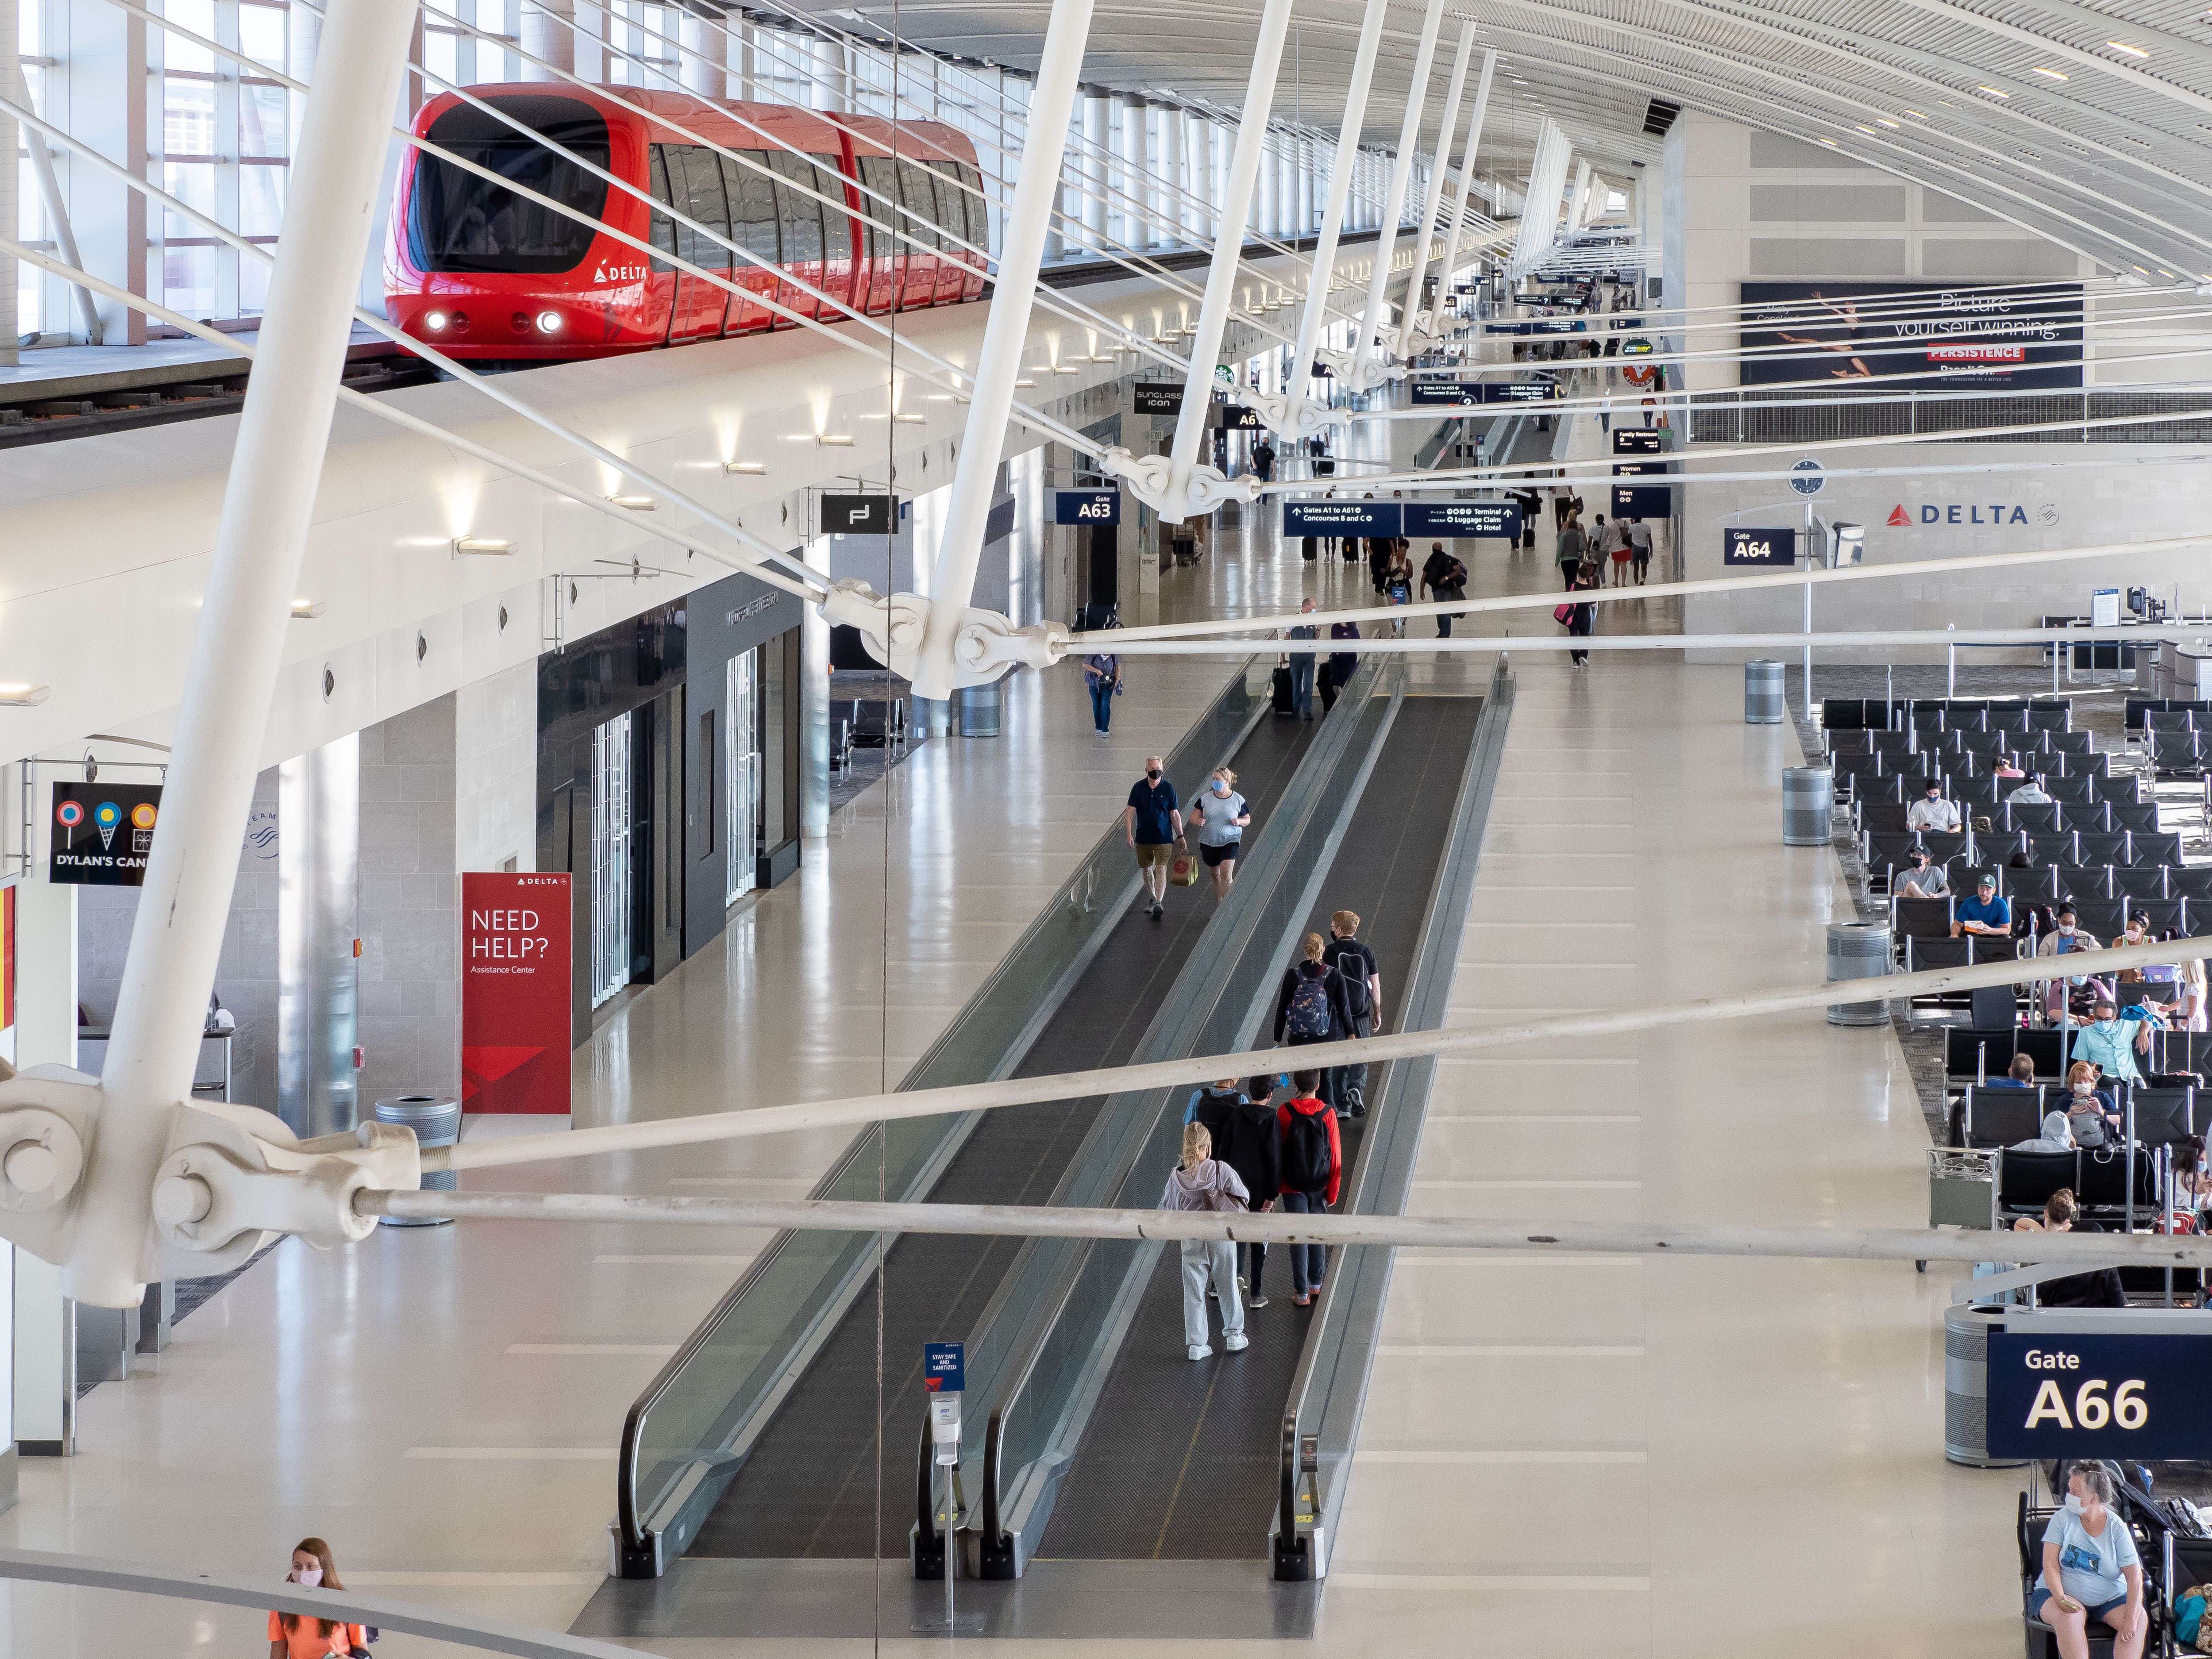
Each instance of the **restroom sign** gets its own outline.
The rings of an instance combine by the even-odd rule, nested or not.
[[[53,785],[50,823],[49,881],[60,884],[143,886],[162,794],[160,785],[120,786],[104,783],[58,782]]]

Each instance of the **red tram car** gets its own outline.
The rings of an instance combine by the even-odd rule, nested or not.
[[[424,104],[412,131],[441,148],[806,316],[838,317],[791,278],[872,315],[974,301],[985,286],[981,261],[938,233],[943,225],[977,248],[988,245],[975,148],[963,133],[940,124],[842,116],[838,125],[790,106],[717,102],[685,94],[532,83],[471,87],[471,94],[525,126],[772,263],[775,270],[750,264],[449,92]],[[389,317],[406,331],[459,359],[523,361],[588,358],[797,325],[787,318],[452,164],[410,149],[398,175],[385,263]],[[745,166],[659,123],[665,119],[761,165]],[[861,219],[890,222],[893,201],[908,243]]]

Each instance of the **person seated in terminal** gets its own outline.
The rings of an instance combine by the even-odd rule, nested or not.
[[[2108,1267],[2046,1282],[2037,1287],[2037,1302],[2045,1307],[2125,1307],[2126,1302],[2117,1269]],[[2014,1221],[2014,1231],[2097,1233],[2104,1231],[2097,1224],[2080,1218],[2076,1200],[2070,1189],[2060,1188],[2047,1201],[2041,1218],[2022,1217]]]
[[[2175,983],[2177,1000],[2174,1012],[2168,1018],[2168,1030],[2202,1031],[2208,1030],[2207,979],[2203,961],[2194,958],[2179,965],[2179,977]]]
[[[2144,1601],[2144,1572],[2129,1522],[2114,1510],[2115,1488],[2112,1475],[2100,1463],[2078,1462],[2069,1474],[2068,1502],[2052,1516],[2043,1534],[2040,1577],[2030,1599],[2029,1613],[2051,1628],[2061,1654],[2070,1659],[2089,1653],[2089,1626],[2101,1623],[2115,1632],[2112,1659],[2141,1659],[2149,1627]],[[2085,1277],[2117,1279],[2116,1271]],[[2057,1305],[2119,1305],[2110,1302]],[[2053,1299],[2046,1294],[2040,1298],[2048,1306]]]
[[[1942,781],[1930,778],[1928,781],[1923,799],[1913,803],[1908,811],[1906,821],[1908,829],[1915,832],[1932,830],[1954,834],[1960,827],[1960,813],[1956,803],[1945,799],[1942,793]]]
[[[2035,1087],[2035,1064],[2032,1055],[2016,1053],[2004,1078],[1989,1079],[1983,1086],[2027,1089]]]
[[[2075,1060],[2068,1070],[2068,1097],[2064,1106],[2068,1127],[2076,1146],[2092,1149],[2118,1144],[2124,1138],[2124,1129],[2114,1092],[2100,1089],[2097,1068],[2087,1060]]]
[[[1234,1246],[1226,1239],[1207,1241],[1186,1239],[1180,1242],[1183,1320],[1187,1357],[1195,1362],[1212,1356],[1206,1307],[1209,1287],[1221,1309],[1224,1350],[1236,1353],[1249,1346],[1244,1333],[1244,1310],[1236,1286]],[[1170,1174],[1158,1208],[1178,1212],[1243,1211],[1249,1203],[1250,1193],[1232,1167],[1213,1157],[1212,1137],[1203,1126],[1194,1122],[1184,1127],[1179,1166]]]
[[[1993,872],[1984,871],[1978,878],[1973,895],[1954,906],[1953,937],[1966,935],[2010,937],[2012,930],[2012,915],[2008,900],[1996,892],[1996,879]]]
[[[2069,1126],[2068,1115],[2063,1111],[2054,1109],[2043,1115],[2038,1136],[2011,1145],[2007,1150],[2023,1152],[2072,1152],[2077,1147]]]
[[[2050,804],[2052,799],[2041,787],[2042,775],[2029,775],[2027,782],[2021,787],[2014,790],[2007,798],[2008,803],[2036,804]]]
[[[2063,902],[2056,908],[2053,929],[2043,935],[2037,947],[2038,957],[2051,957],[2102,949],[2095,937],[2079,929],[2075,906],[2069,902]],[[2051,981],[2043,990],[2046,1016],[2056,1023],[2060,1018],[2069,988],[2081,988],[2093,982],[2087,974]]]
[[[2094,1020],[2077,1031],[2072,1048],[2077,1062],[2085,1061],[2096,1066],[2103,1077],[2137,1085],[2143,1081],[2134,1056],[2149,1052],[2153,1024],[2143,1018],[2122,1018],[2112,992],[2100,991],[2094,1005]]]
[[[1915,848],[1910,854],[1911,863],[1908,868],[1895,874],[1896,891],[1899,896],[1920,898],[1940,898],[1951,896],[1944,866],[1935,863],[1925,848]]]
[[[2191,1213],[2191,1224],[2200,1230],[2203,1224],[2194,1221],[2195,1213],[2212,1208],[2212,1169],[2208,1169],[2206,1143],[2201,1137],[2189,1136],[2172,1145],[2172,1206],[2178,1211]]]

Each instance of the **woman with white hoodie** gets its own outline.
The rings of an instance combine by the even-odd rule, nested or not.
[[[1188,1358],[1196,1362],[1212,1357],[1206,1294],[1210,1278],[1222,1311],[1224,1350],[1233,1353],[1247,1348],[1243,1308],[1238,1294],[1234,1246],[1225,1240],[1216,1242],[1183,1241],[1180,1245],[1184,1329]],[[1179,1167],[1170,1173],[1159,1208],[1174,1211],[1243,1211],[1249,1206],[1250,1194],[1235,1170],[1213,1158],[1212,1133],[1201,1123],[1186,1124]]]

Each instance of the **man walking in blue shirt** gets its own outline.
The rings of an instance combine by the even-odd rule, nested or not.
[[[1123,815],[1125,837],[1134,850],[1150,901],[1148,913],[1154,920],[1163,916],[1173,846],[1183,839],[1183,824],[1176,792],[1164,775],[1164,761],[1157,756],[1146,760],[1146,775],[1132,787]]]

